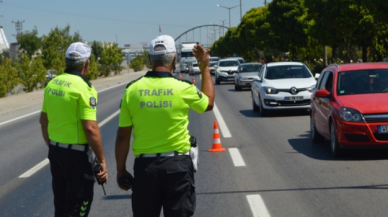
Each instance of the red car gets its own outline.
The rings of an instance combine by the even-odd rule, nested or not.
[[[318,80],[316,87],[312,90],[310,123],[311,133],[311,137],[314,142],[324,141],[324,139],[330,140],[331,150],[335,157],[340,156],[344,148],[388,148],[388,63],[356,63],[354,64],[343,64],[339,65],[335,64],[330,65],[323,70]]]

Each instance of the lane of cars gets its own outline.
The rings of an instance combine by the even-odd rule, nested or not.
[[[380,63],[334,64],[328,66],[319,74],[313,75],[305,64],[298,62],[276,62],[263,64],[259,63],[245,63],[242,58],[231,57],[233,58],[219,59],[217,63],[212,65],[214,68],[215,84],[219,85],[223,82],[234,82],[236,92],[244,88],[250,88],[252,97],[252,109],[262,116],[270,115],[272,110],[286,110],[301,109],[310,112],[310,129],[311,138],[314,143],[329,140],[333,157],[342,156],[344,149],[367,148],[388,148],[388,105],[382,102],[388,95],[388,63]]]

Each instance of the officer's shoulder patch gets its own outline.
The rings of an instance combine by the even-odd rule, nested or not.
[[[96,98],[94,97],[90,97],[90,105],[94,110],[96,107],[96,103],[97,105]]]
[[[144,77],[142,76],[128,83],[128,86],[127,84],[126,89],[131,85],[142,78]]]
[[[197,92],[200,98],[204,97],[203,96],[201,91],[197,88]]]

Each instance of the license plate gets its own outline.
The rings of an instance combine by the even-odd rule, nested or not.
[[[378,133],[382,134],[387,133],[388,133],[388,125],[379,125],[378,128]]]
[[[285,99],[283,100],[288,101],[299,101],[303,100],[303,96],[288,96],[290,97],[285,97]]]

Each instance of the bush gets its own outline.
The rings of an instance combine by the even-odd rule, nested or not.
[[[133,69],[135,72],[143,70],[144,64],[143,60],[143,56],[142,55],[138,55],[133,59],[132,60],[129,66],[129,67]]]

